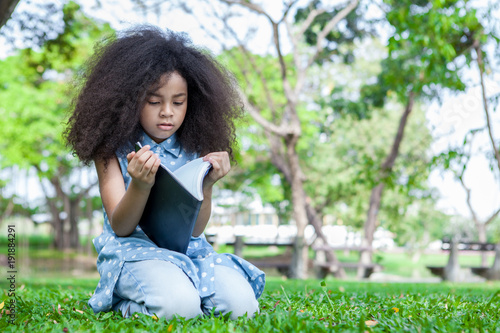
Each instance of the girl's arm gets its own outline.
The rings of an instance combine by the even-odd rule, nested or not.
[[[158,156],[149,151],[149,146],[145,146],[136,153],[134,151],[127,155],[128,165],[127,170],[132,180],[126,191],[121,170],[117,158],[113,158],[109,160],[106,169],[103,161],[96,161],[95,163],[98,176],[101,196],[104,208],[107,214],[112,228],[118,237],[124,237],[130,235],[134,230],[138,224],[141,217],[151,189],[154,183],[156,173],[160,164],[160,160]]]
[[[212,189],[214,184],[228,173],[230,169],[230,162],[228,153],[224,151],[225,152],[216,152],[208,154],[202,159],[211,163],[212,165],[212,169],[205,178],[203,184],[203,190],[204,198],[192,235],[196,237],[203,233],[211,214],[212,198]]]

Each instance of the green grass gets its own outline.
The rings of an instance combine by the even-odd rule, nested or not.
[[[500,332],[500,283],[466,284],[441,283],[437,284],[376,283],[339,281],[329,278],[326,283],[316,280],[283,280],[279,278],[270,278],[260,302],[260,313],[254,319],[242,318],[233,321],[226,318],[207,317],[188,320],[179,318],[170,321],[139,315],[124,320],[117,312],[94,314],[86,303],[96,285],[97,279],[50,279],[28,278],[17,285],[17,304],[15,325],[6,323],[5,307],[0,322],[0,332],[86,332],[90,331],[133,332],[320,332],[328,331],[349,332],[393,332],[397,331],[420,332]],[[1,298],[6,304],[9,299],[5,293]]]

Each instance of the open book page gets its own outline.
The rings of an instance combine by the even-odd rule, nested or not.
[[[202,190],[203,180],[206,175],[209,171],[211,167],[211,163],[204,161],[201,157],[186,164],[180,168],[173,173],[183,186],[196,198],[200,201],[204,200],[203,199],[203,194]]]

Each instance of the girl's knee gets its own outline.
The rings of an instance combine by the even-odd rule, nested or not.
[[[214,307],[217,314],[223,314],[231,313],[230,318],[235,319],[246,314],[247,316],[252,317],[259,311],[259,304],[252,288],[246,279],[234,269],[222,266],[216,266],[215,272],[216,277],[215,282],[216,291],[215,295],[204,301],[204,308],[206,312],[211,311]]]
[[[155,295],[150,297],[148,306],[149,312],[156,314],[159,317],[164,317],[169,320],[175,316],[183,317],[189,319],[202,314],[201,309],[201,301],[199,295],[194,286],[186,286],[178,285],[171,288],[166,288],[169,290],[163,294]]]

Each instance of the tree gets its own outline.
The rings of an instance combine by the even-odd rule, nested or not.
[[[80,204],[97,182],[95,178],[83,183],[82,177],[87,177],[88,169],[79,166],[76,159],[71,155],[62,138],[63,123],[69,103],[68,84],[72,74],[79,68],[87,57],[93,43],[104,31],[112,32],[108,25],[100,25],[82,15],[77,4],[70,2],[63,8],[63,30],[55,38],[47,40],[40,49],[28,48],[20,50],[15,54],[1,61],[0,82],[0,99],[2,103],[0,110],[0,130],[3,134],[0,140],[2,166],[16,165],[22,168],[36,168],[52,218],[55,235],[54,243],[57,248],[70,247],[77,248],[79,244],[78,219],[81,214]]]
[[[478,241],[484,243],[491,241],[487,231],[492,229],[492,224],[500,214],[500,207],[495,208],[483,218],[478,210],[474,208],[472,201],[475,195],[466,177],[471,160],[479,156],[483,156],[490,161],[490,171],[498,177],[500,170],[500,156],[498,139],[494,135],[494,125],[491,113],[491,105],[498,105],[499,94],[489,96],[486,76],[495,74],[494,62],[488,58],[493,58],[497,55],[500,46],[497,27],[490,23],[495,11],[499,8],[498,4],[495,6],[490,6],[484,9],[484,13],[475,9],[470,13],[477,19],[470,21],[474,28],[469,31],[470,46],[464,54],[467,66],[463,70],[470,69],[476,77],[475,83],[479,86],[483,112],[485,121],[485,125],[472,129],[466,133],[462,144],[457,147],[453,147],[435,158],[436,162],[441,165],[444,170],[451,170],[463,189],[466,195],[465,201],[477,234]],[[497,248],[495,264],[491,275],[500,278],[500,252]],[[487,45],[493,46],[493,54],[488,55],[484,50]],[[487,257],[483,251],[481,261],[482,266],[487,266]],[[477,140],[485,137],[487,138],[478,144]],[[493,182],[492,186],[499,186]]]
[[[241,96],[252,119],[258,124],[266,139],[271,162],[281,174],[290,187],[293,218],[297,227],[291,270],[291,277],[302,278],[307,276],[308,248],[304,236],[304,230],[308,223],[312,222],[319,237],[323,237],[320,224],[307,202],[307,196],[304,189],[305,176],[303,172],[298,150],[302,135],[304,119],[307,109],[303,96],[306,89],[307,75],[309,70],[322,55],[326,36],[337,27],[338,23],[357,7],[358,0],[350,1],[347,6],[337,8],[319,34],[314,47],[303,48],[304,33],[322,13],[328,12],[325,8],[313,9],[302,23],[295,25],[290,20],[290,14],[295,8],[296,2],[286,2],[280,16],[277,20],[260,5],[252,1],[239,1],[221,0],[220,4],[226,5],[211,11],[224,28],[225,32],[237,46],[243,57],[232,54],[236,59],[240,58],[239,69],[240,82],[243,88]],[[264,67],[265,63],[249,51],[248,39],[237,34],[232,16],[241,12],[241,10],[265,19],[269,25],[272,35],[273,63]],[[280,31],[287,32],[291,50],[287,55],[283,49],[283,36]],[[253,100],[252,92],[255,86],[259,86],[262,94]],[[280,78],[276,81],[269,78],[269,73]],[[309,6],[314,6],[315,1],[311,1]],[[337,260],[331,252],[332,260]],[[223,45],[226,50],[233,49]],[[270,83],[277,84],[270,87]]]
[[[478,29],[478,22],[473,11],[469,11],[468,2],[431,0],[417,1],[395,1],[390,0],[383,2],[387,20],[394,32],[389,39],[389,55],[383,63],[383,70],[379,78],[378,84],[381,89],[378,94],[386,95],[390,90],[396,95],[398,100],[405,106],[400,118],[398,130],[392,144],[384,161],[379,167],[379,174],[377,184],[373,187],[364,228],[364,246],[372,244],[383,192],[388,179],[393,171],[404,135],[407,122],[416,100],[424,100],[437,95],[439,89],[448,88],[452,90],[464,90],[464,85],[458,76],[459,72],[458,64],[454,62],[457,57],[464,54],[472,46],[473,40],[471,35]],[[370,252],[363,252],[360,258],[361,264],[368,264],[372,260]],[[361,267],[358,272],[358,276],[365,274]],[[374,102],[380,101],[379,97]]]
[[[5,0],[0,3],[0,28],[8,21],[12,14],[19,1],[20,0]]]

